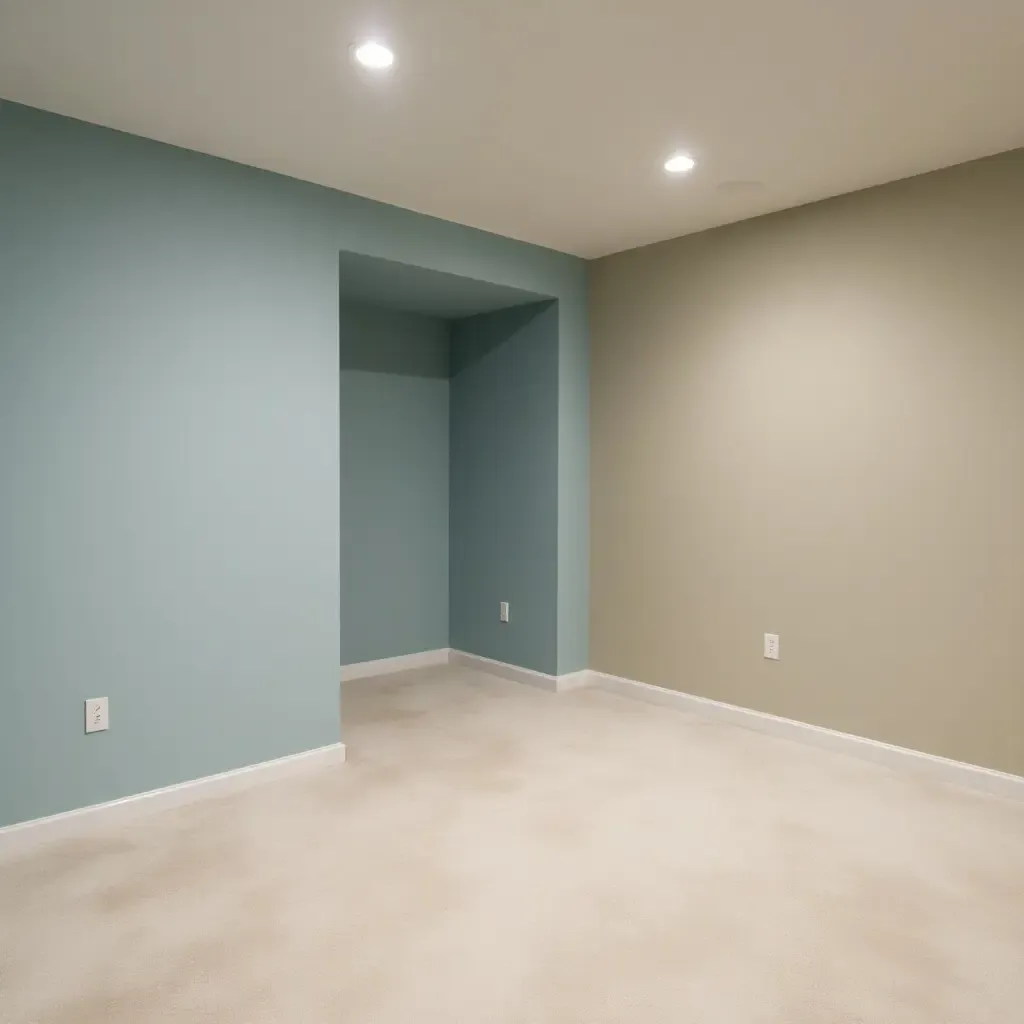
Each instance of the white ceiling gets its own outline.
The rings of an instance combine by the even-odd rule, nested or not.
[[[1024,0],[362,0],[0,0],[0,96],[585,256],[596,256],[1024,145]],[[368,80],[349,65],[348,46],[370,34],[384,38],[395,49],[399,64],[386,79]],[[676,148],[690,151],[700,162],[688,179],[671,180],[660,164]]]

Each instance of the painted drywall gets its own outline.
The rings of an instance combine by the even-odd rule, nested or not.
[[[587,667],[589,654],[590,530],[589,496],[590,444],[590,353],[586,308],[576,303],[560,301],[558,307],[558,485],[557,674],[568,674]]]
[[[1020,640],[1024,601],[1024,151],[1017,152],[597,261],[592,267],[592,665],[597,669],[1005,771],[1024,774],[1024,676]],[[762,634],[781,634],[781,661],[762,660]]]
[[[467,318],[453,323],[451,396],[450,627],[453,648],[549,673],[558,671],[558,433],[559,429],[558,350],[558,304],[544,303]],[[501,624],[498,607],[503,600],[510,603],[510,622]]]
[[[342,372],[353,371],[424,378],[447,379],[450,375],[451,328],[448,321],[437,317],[342,301],[339,310],[339,363]]]
[[[454,319],[552,299],[552,295],[496,284],[476,278],[439,271],[359,253],[341,252],[339,260],[339,295],[343,305],[350,302],[359,306],[405,312],[444,319]]]
[[[449,538],[449,324],[444,320],[384,309],[343,304],[340,310],[340,432],[341,442],[340,531],[341,559],[341,664],[350,664],[448,647]]]
[[[339,734],[338,659],[340,642],[338,273],[340,251],[364,254],[555,297],[561,313],[555,351],[586,352],[585,267],[579,259],[235,164],[4,102],[0,112],[0,467],[5,496],[0,506],[0,691],[6,711],[0,756],[0,825],[121,796],[336,741]],[[582,471],[564,464],[586,450],[586,424],[578,407],[559,422],[557,472],[569,485]],[[83,733],[83,700],[109,695],[111,730],[88,738]],[[585,636],[577,625],[565,648],[584,658]],[[556,516],[581,516],[586,501],[578,496]],[[557,551],[558,572],[574,571],[569,549]],[[585,604],[583,577],[566,583]]]

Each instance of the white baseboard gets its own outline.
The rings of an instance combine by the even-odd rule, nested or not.
[[[583,688],[592,685],[592,674],[590,670],[585,669],[575,672],[561,675],[556,678],[558,692],[564,692]]]
[[[370,661],[349,664],[341,666],[341,682],[384,675],[437,665],[446,664],[451,660],[451,651],[447,648],[434,650]]]
[[[460,665],[517,682],[541,688],[553,692],[557,692],[557,678],[549,674],[457,650],[453,650],[451,656],[452,663]]]
[[[346,752],[344,744],[336,743],[322,747],[110,801],[0,828],[0,859],[22,854],[44,843],[78,836],[96,829],[124,823],[151,813],[234,792],[256,785],[345,760]]]
[[[680,710],[867,760],[901,770],[921,772],[951,784],[1006,798],[1024,799],[1024,777],[1009,774],[838,731],[652,685],[588,669],[587,684],[624,696]]]
[[[476,670],[543,689],[552,692],[560,692],[588,685],[589,677],[587,670],[558,676],[453,649],[451,653],[451,661]]]

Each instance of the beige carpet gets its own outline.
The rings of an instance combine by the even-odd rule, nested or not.
[[[346,685],[345,704],[349,763],[178,810],[0,865],[0,1021],[93,1024],[160,1022],[452,1024],[649,1024],[1013,1024],[1024,1019],[1024,806],[961,792],[837,755],[593,691],[554,695],[455,668]]]

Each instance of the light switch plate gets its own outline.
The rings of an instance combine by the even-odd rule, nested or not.
[[[85,733],[104,731],[109,729],[108,697],[88,699],[85,702]]]
[[[509,602],[504,602],[500,602],[500,621],[503,623],[509,623]]]

